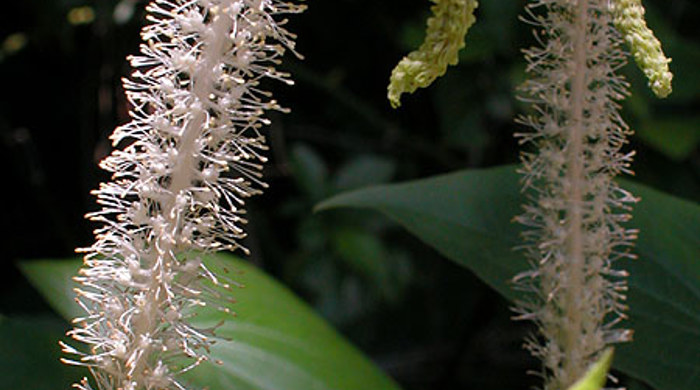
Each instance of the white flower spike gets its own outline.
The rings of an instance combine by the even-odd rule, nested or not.
[[[113,174],[113,180],[94,191],[102,208],[87,217],[104,225],[95,231],[96,241],[86,252],[84,266],[76,280],[80,283],[77,300],[87,314],[74,320],[76,327],[68,334],[88,347],[87,353],[63,344],[64,352],[74,356],[65,362],[89,367],[98,390],[186,389],[177,376],[207,359],[207,353],[214,340],[213,329],[197,329],[187,321],[192,308],[209,304],[219,307],[227,300],[222,290],[230,287],[202,264],[201,253],[243,249],[238,241],[246,235],[240,226],[245,224],[243,205],[246,198],[262,192],[261,165],[264,161],[265,139],[259,129],[270,122],[263,116],[266,110],[283,110],[258,83],[267,77],[291,84],[287,75],[274,69],[286,49],[294,51],[294,35],[284,29],[285,20],[275,21],[276,15],[302,12],[302,6],[278,0],[154,0],[147,6],[149,25],[142,30],[141,54],[128,58],[135,71],[123,84],[132,107],[130,122],[116,129],[111,138],[117,148],[100,166]],[[86,378],[75,387],[82,390],[92,389]]]
[[[624,227],[636,198],[616,184],[613,179],[620,173],[629,173],[633,152],[623,151],[631,132],[619,114],[619,103],[627,94],[627,83],[616,72],[624,62],[626,56],[621,47],[622,39],[614,27],[608,0],[532,0],[528,9],[531,23],[539,27],[537,37],[543,46],[525,50],[530,78],[524,85],[524,100],[533,104],[532,114],[520,119],[531,131],[519,135],[521,142],[534,147],[522,155],[523,182],[528,201],[523,214],[516,219],[525,226],[525,249],[531,268],[514,278],[518,287],[528,293],[527,299],[519,303],[517,318],[532,320],[539,326],[538,334],[527,341],[526,348],[541,359],[545,390],[565,390],[575,383],[611,344],[632,340],[632,331],[616,327],[626,318],[625,292],[627,272],[617,269],[617,260],[635,257],[629,252],[638,232]]]

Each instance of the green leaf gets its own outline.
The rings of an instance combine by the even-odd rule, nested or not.
[[[69,324],[56,317],[43,316],[39,317],[0,317],[0,373],[0,387],[7,389],[20,389],[43,390],[66,389],[85,375],[87,371],[60,363],[59,359],[61,355],[58,339],[65,339],[64,333],[69,328]]]
[[[246,262],[228,255],[219,255],[204,259],[210,269],[220,275],[228,273],[228,277],[240,284],[241,288],[234,288],[233,295],[237,302],[230,307],[236,314],[235,318],[213,309],[205,308],[196,315],[196,324],[203,326],[212,325],[227,319],[217,331],[218,336],[232,341],[219,340],[212,349],[212,361],[221,360],[221,365],[208,362],[189,372],[186,377],[196,388],[251,390],[264,390],[283,389],[290,390],[331,389],[335,390],[374,389],[397,390],[398,386],[367,359],[290,291]],[[33,284],[64,317],[70,318],[81,312],[73,300],[71,277],[76,274],[81,262],[77,260],[61,261],[34,261],[22,263],[20,267]]]
[[[635,249],[640,259],[618,264],[630,272],[628,298],[630,319],[626,325],[635,330],[635,341],[618,347],[615,367],[662,390],[694,390],[700,388],[700,264],[700,206],[665,194],[624,180],[622,186],[643,199],[635,208],[631,225],[642,230]],[[463,171],[402,184],[380,186],[338,195],[318,205],[317,210],[344,207],[370,208],[381,212],[394,219],[423,241],[451,260],[471,270],[505,297],[512,300],[519,294],[510,287],[509,279],[527,267],[525,258],[512,248],[520,246],[519,234],[521,227],[512,221],[513,216],[520,214],[523,198],[514,168],[510,166],[490,169]]]
[[[590,367],[585,376],[572,385],[568,390],[600,390],[604,385],[606,381],[608,372],[612,363],[613,353],[613,349],[611,348],[605,350],[599,360]]]
[[[514,216],[520,213],[520,198],[516,174],[512,168],[501,169],[490,171],[467,171],[396,185],[378,186],[339,195],[321,203],[316,210],[345,206],[370,208],[380,211],[395,219],[419,238],[450,259],[469,268],[498,291],[510,299],[516,296],[508,285],[508,280],[522,268],[521,257],[512,248],[518,244],[518,226],[510,222]]]

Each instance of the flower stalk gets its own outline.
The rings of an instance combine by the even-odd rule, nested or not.
[[[529,199],[524,214],[515,218],[529,229],[523,234],[527,243],[525,251],[532,268],[514,277],[518,287],[529,293],[527,299],[518,303],[517,318],[532,320],[538,325],[539,333],[528,340],[526,347],[543,362],[544,389],[565,390],[580,378],[608,345],[631,340],[632,331],[615,327],[625,317],[626,272],[615,268],[616,260],[635,257],[627,251],[636,237],[636,231],[622,226],[630,218],[629,211],[636,198],[612,181],[620,173],[631,173],[629,167],[634,153],[622,151],[631,132],[618,113],[619,103],[627,94],[627,83],[615,72],[624,64],[625,54],[620,47],[621,37],[614,27],[607,0],[535,0],[527,7],[531,22],[541,29],[542,46],[525,50],[530,78],[523,86],[524,100],[533,104],[535,114],[520,118],[520,122],[531,128],[529,132],[518,134],[521,143],[533,145],[533,150],[522,153],[523,188]]]
[[[68,334],[88,348],[85,352],[62,343],[64,352],[74,356],[64,362],[89,367],[99,390],[186,389],[177,376],[207,360],[209,348],[215,341],[214,329],[200,329],[189,323],[195,308],[208,304],[227,312],[229,281],[209,271],[202,262],[202,254],[225,250],[247,250],[238,243],[245,235],[244,200],[261,192],[265,186],[260,172],[267,147],[260,128],[270,123],[263,115],[269,110],[285,110],[258,85],[266,77],[292,84],[287,75],[275,69],[286,49],[294,51],[294,35],[284,29],[285,20],[275,21],[277,15],[301,12],[304,7],[277,0],[154,0],[147,6],[149,24],[142,31],[141,55],[128,58],[135,71],[123,82],[131,106],[131,121],[115,130],[111,137],[114,147],[121,147],[100,163],[102,168],[112,173],[112,180],[93,192],[102,208],[86,217],[103,225],[95,231],[96,242],[85,250],[84,266],[78,277],[77,301],[87,314],[74,320],[76,327]],[[93,389],[86,378],[75,387],[82,390]]]

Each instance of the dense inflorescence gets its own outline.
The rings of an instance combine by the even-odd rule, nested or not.
[[[625,55],[620,46],[622,41],[614,26],[607,0],[534,0],[528,7],[529,20],[539,28],[537,35],[543,45],[525,51],[530,78],[523,86],[523,100],[533,104],[533,114],[521,118],[520,122],[528,126],[530,131],[518,135],[522,143],[533,147],[521,155],[524,190],[529,199],[524,214],[516,218],[525,226],[525,251],[532,268],[514,278],[518,287],[529,293],[517,308],[518,318],[532,320],[538,325],[538,333],[529,339],[526,347],[543,361],[544,389],[564,390],[576,381],[597,358],[607,345],[631,340],[632,331],[615,327],[625,316],[626,272],[615,268],[615,261],[634,256],[628,252],[637,232],[623,226],[629,218],[630,205],[636,201],[635,197],[618,186],[612,179],[620,173],[631,173],[629,167],[633,153],[622,151],[630,131],[618,113],[619,103],[626,95],[626,82],[615,72],[624,64]]]
[[[644,18],[645,10],[640,0],[612,0],[609,5],[614,17],[613,22],[622,35],[629,48],[636,63],[648,79],[649,86],[658,97],[665,98],[672,92],[672,82],[673,76],[669,69],[670,58],[666,58],[659,41],[655,36],[652,30],[648,28]]]
[[[259,88],[260,81],[266,78],[290,82],[287,75],[274,69],[286,49],[294,51],[294,36],[282,28],[286,21],[275,21],[275,15],[301,12],[303,7],[277,0],[155,0],[147,6],[149,24],[143,29],[140,55],[128,58],[135,71],[124,83],[131,110],[131,122],[116,129],[111,138],[116,149],[100,166],[113,174],[111,182],[101,184],[94,192],[102,209],[87,216],[103,225],[95,231],[96,241],[87,252],[79,277],[78,301],[87,314],[74,320],[77,327],[68,334],[87,347],[87,352],[64,344],[64,351],[75,356],[68,363],[87,366],[94,376],[96,385],[100,390],[185,389],[176,377],[207,359],[207,353],[214,340],[213,329],[197,329],[189,321],[193,309],[206,304],[224,309],[228,284],[202,265],[201,255],[212,251],[243,249],[238,241],[244,237],[244,200],[265,188],[260,172],[266,148],[261,128],[268,123],[263,114],[268,110],[283,110],[269,93]],[[84,390],[92,388],[86,379],[75,386]]]
[[[474,13],[478,5],[478,0],[430,0],[435,4],[430,8],[433,14],[428,20],[425,40],[418,49],[410,53],[399,62],[392,72],[388,88],[387,96],[393,108],[400,107],[400,98],[403,93],[413,93],[419,88],[424,88],[428,86],[439,77],[445,74],[448,66],[458,64],[458,52],[465,47],[465,37],[469,29],[476,21]]]

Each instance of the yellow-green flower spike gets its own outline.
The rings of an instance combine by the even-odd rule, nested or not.
[[[645,10],[640,0],[612,0],[611,7],[615,25],[625,39],[636,62],[647,78],[651,89],[659,98],[666,98],[672,91],[671,81],[673,77],[668,65],[672,60],[664,55],[659,41],[654,35],[653,31],[647,26],[644,18]]]
[[[458,61],[458,53],[465,45],[464,41],[468,30],[475,21],[474,11],[478,6],[478,2],[474,0],[430,0],[435,3],[431,8],[433,16],[428,19],[426,37],[419,49],[410,53],[399,62],[392,72],[388,89],[388,98],[393,108],[400,107],[400,95],[406,92],[412,93],[420,87],[426,88],[436,79],[445,74],[448,65],[456,65]]]

